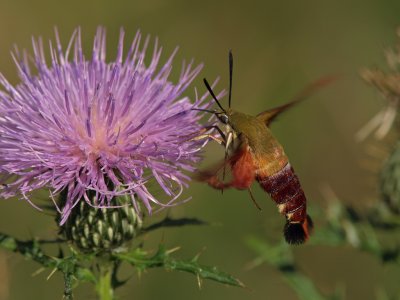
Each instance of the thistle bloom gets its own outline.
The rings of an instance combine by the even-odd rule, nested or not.
[[[113,62],[106,63],[105,31],[100,27],[95,35],[91,59],[86,59],[82,50],[80,29],[75,31],[65,52],[56,31],[55,48],[50,41],[51,63],[46,62],[44,49],[41,40],[33,42],[35,72],[31,72],[27,53],[20,54],[17,49],[13,54],[19,73],[21,83],[14,87],[0,74],[0,82],[4,89],[0,94],[0,172],[4,184],[0,193],[1,197],[21,196],[32,204],[29,197],[32,191],[45,187],[50,189],[50,197],[64,190],[68,192],[62,211],[61,225],[65,222],[73,207],[83,200],[93,207],[113,207],[113,197],[129,195],[136,209],[140,209],[139,198],[150,214],[153,206],[170,206],[179,197],[190,178],[182,172],[195,170],[194,164],[201,159],[200,151],[206,142],[192,140],[188,138],[202,128],[199,122],[201,113],[190,108],[207,108],[206,94],[191,103],[188,97],[183,97],[182,93],[201,70],[202,65],[193,67],[192,63],[183,66],[177,83],[168,82],[175,50],[163,66],[158,68],[162,48],[158,47],[156,39],[150,63],[146,67],[144,60],[149,38],[140,46],[141,34],[137,33],[127,53],[123,55],[124,33],[121,29],[116,58]],[[151,182],[157,182],[161,188],[155,193],[148,189]],[[168,200],[157,200],[160,195]],[[89,192],[97,196],[88,197]]]

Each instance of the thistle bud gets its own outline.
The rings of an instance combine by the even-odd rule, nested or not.
[[[109,252],[117,248],[122,247],[128,243],[139,234],[142,226],[142,219],[137,213],[129,200],[125,197],[117,197],[113,200],[116,205],[122,207],[112,208],[97,208],[89,205],[84,201],[80,201],[78,205],[73,209],[68,220],[61,228],[60,233],[79,250],[83,252],[97,253],[104,252]],[[61,202],[65,201],[65,193],[62,193],[60,197]]]

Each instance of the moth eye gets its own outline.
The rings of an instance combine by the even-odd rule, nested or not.
[[[225,114],[221,114],[219,118],[222,123],[227,124],[228,124],[228,120],[229,120],[227,115]]]

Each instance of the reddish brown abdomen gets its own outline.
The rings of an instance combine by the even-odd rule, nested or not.
[[[298,178],[290,164],[288,163],[282,170],[273,175],[264,177],[257,177],[257,180],[261,186],[272,198],[278,206],[281,213],[285,215],[290,222],[302,222],[306,217],[306,200],[304,192],[302,189]]]
[[[284,232],[286,240],[290,243],[295,244],[303,243],[308,238],[312,223],[311,219],[307,216],[306,207],[306,198],[298,178],[290,164],[288,162],[285,167],[273,175],[269,176],[264,176],[258,175],[256,178],[260,185],[272,198],[276,203],[280,212],[286,216],[287,222]]]

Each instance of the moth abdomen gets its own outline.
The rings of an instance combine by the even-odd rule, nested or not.
[[[269,176],[257,174],[257,180],[261,186],[271,197],[276,203],[281,214],[285,215],[287,222],[284,229],[284,233],[286,241],[291,244],[300,244],[304,242],[308,239],[312,226],[312,222],[306,211],[306,198],[298,178],[289,162],[286,166],[276,173]]]

